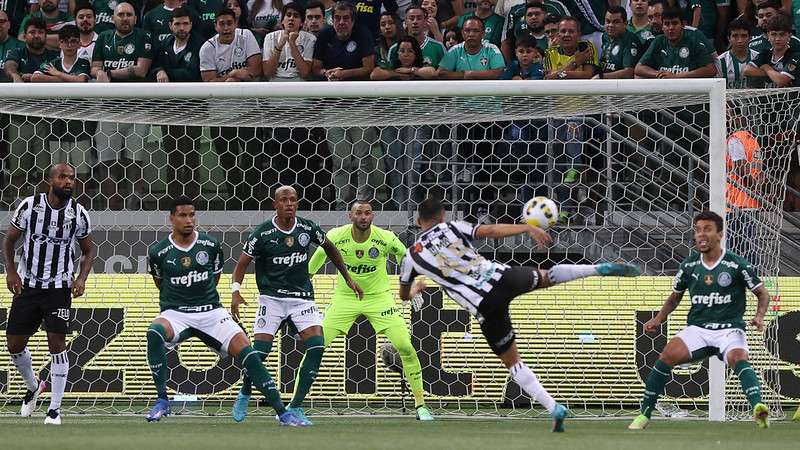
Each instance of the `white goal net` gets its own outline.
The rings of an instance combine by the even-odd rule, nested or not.
[[[685,324],[686,300],[657,335],[644,335],[642,325],[657,311],[671,290],[671,278],[692,248],[691,217],[706,208],[725,213],[725,140],[734,131],[750,132],[761,147],[763,184],[737,187],[759,200],[755,210],[732,207],[726,220],[739,220],[728,238],[734,250],[755,261],[774,299],[764,333],[747,329],[752,357],[773,415],[781,416],[781,403],[793,400],[780,386],[791,366],[779,352],[781,315],[800,308],[797,298],[779,300],[781,209],[788,163],[796,145],[797,90],[725,92],[723,80],[596,82],[460,82],[272,83],[151,85],[147,84],[0,86],[0,156],[3,162],[2,211],[11,211],[19,199],[43,189],[43,172],[52,162],[71,161],[82,183],[74,195],[90,210],[98,256],[84,296],[75,300],[69,347],[71,367],[64,408],[89,413],[142,413],[156,396],[146,358],[145,330],[158,311],[158,293],[146,271],[146,248],[167,234],[169,198],[184,193],[197,199],[200,228],[220,238],[227,260],[221,286],[227,286],[244,237],[257,225],[271,217],[271,192],[281,183],[296,186],[301,197],[300,213],[327,229],[349,222],[345,210],[354,198],[372,199],[378,225],[394,230],[405,243],[413,241],[416,204],[428,196],[442,197],[454,216],[475,222],[516,222],[524,202],[536,194],[556,199],[563,213],[553,232],[555,245],[541,252],[526,238],[479,241],[480,252],[510,264],[549,267],[555,264],[622,260],[641,266],[645,275],[635,279],[591,278],[523,296],[513,303],[512,314],[522,355],[554,397],[580,416],[632,415],[638,408],[646,378],[664,344]],[[438,290],[430,290],[420,310],[402,305],[422,366],[427,402],[437,414],[543,416],[547,413],[522,393],[484,342],[477,323]],[[409,399],[400,376],[382,363],[379,350],[386,341],[363,319],[327,350],[308,400],[310,414],[400,413]],[[196,340],[168,353],[173,409],[185,413],[227,414],[240,384],[240,371],[230,359],[220,359]],[[664,415],[720,416],[740,418],[749,412],[734,374],[710,370],[707,362],[676,369],[659,408]],[[266,364],[288,400],[302,356],[303,344],[282,333]],[[16,412],[24,386],[7,358],[0,358],[0,413]],[[332,299],[334,271],[326,266],[326,274],[314,277],[316,299],[323,312]],[[41,332],[29,344],[41,377],[48,374],[49,354]],[[5,328],[11,296],[0,293],[0,330]],[[254,301],[257,294],[252,276],[247,275],[242,293]],[[251,333],[256,307],[245,308],[243,326]],[[220,289],[223,305],[231,302],[227,289]],[[8,227],[8,212],[0,218],[0,231]],[[757,301],[750,295],[748,316]]]

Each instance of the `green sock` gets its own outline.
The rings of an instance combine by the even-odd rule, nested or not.
[[[747,360],[739,360],[735,366],[734,371],[740,380],[742,389],[748,400],[752,408],[757,404],[762,402],[760,382],[757,375]]]
[[[292,400],[289,407],[297,408],[301,407],[303,402],[311,387],[318,373],[324,351],[324,338],[321,336],[312,336],[304,341],[306,349],[299,373],[295,383],[295,388]]]
[[[273,341],[255,340],[253,347],[255,352],[257,352],[262,362],[265,361],[272,348]],[[252,393],[252,384],[251,379],[246,373],[243,378],[243,383],[240,392],[244,395],[250,396]]]
[[[147,333],[147,358],[157,392],[158,398],[168,400],[166,385],[168,374],[168,369],[165,344],[167,341],[167,332],[163,325],[155,323],[149,326]]]
[[[671,375],[672,367],[668,365],[659,359],[650,373],[646,381],[645,390],[641,406],[641,413],[650,418],[659,397],[663,392],[666,384]]]
[[[266,369],[257,352],[249,345],[241,351],[237,358],[241,366],[254,385],[266,398],[268,402],[275,410],[278,415],[285,413],[285,408],[277,389],[274,381]]]
[[[415,350],[411,342],[408,330],[405,326],[402,327],[398,326],[384,330],[384,333],[398,352],[402,361],[404,374],[408,382],[415,400],[415,408],[424,406],[424,392],[422,384],[422,374],[421,365]]]

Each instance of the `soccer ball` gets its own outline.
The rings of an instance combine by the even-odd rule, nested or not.
[[[530,200],[523,206],[522,217],[525,223],[544,229],[548,228],[556,223],[558,216],[558,207],[554,201],[546,197],[539,196]]]

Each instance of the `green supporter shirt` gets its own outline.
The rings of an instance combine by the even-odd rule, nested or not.
[[[216,276],[222,272],[224,261],[223,251],[218,240],[208,234],[195,232],[195,242],[187,248],[180,247],[173,242],[171,235],[149,247],[148,256],[150,272],[153,277],[160,280],[160,291],[159,302],[161,311],[172,309],[187,312],[201,312],[222,307],[217,289]]]
[[[603,38],[602,56],[600,60],[599,65],[603,73],[607,73],[635,67],[642,53],[641,47],[642,43],[636,35],[626,30],[619,38],[612,40],[607,33],[604,33]]]
[[[10,51],[17,49],[21,49],[25,48],[25,43],[10,35],[9,35],[5,42],[0,43],[0,82],[9,82],[11,81],[5,74],[4,70],[5,62],[7,58]]]
[[[485,33],[484,40],[489,42],[497,46],[500,46],[503,32],[503,26],[505,19],[498,14],[492,13],[491,15],[483,20],[485,28]],[[475,16],[475,12],[468,12],[459,17],[456,25],[457,33],[461,33],[461,30],[465,21],[470,18]]]
[[[276,225],[274,218],[258,226],[252,233],[244,244],[243,253],[255,259],[255,277],[260,294],[278,298],[289,299],[314,300],[313,287],[308,273],[308,262],[311,251],[310,244],[321,245],[325,240],[325,234],[315,222],[296,216],[295,226],[289,231],[283,231]]]
[[[757,51],[755,52],[760,53],[771,49],[772,47],[767,38],[766,34],[760,34],[750,39],[749,45],[749,49]],[[796,36],[792,35],[789,41],[790,48],[796,51],[800,51],[800,39]]]
[[[134,66],[139,58],[153,59],[152,48],[148,35],[140,29],[134,28],[131,33],[124,37],[120,37],[115,30],[109,30],[99,34],[98,38],[95,45],[92,61],[103,61],[103,70],[111,70],[122,69]]]
[[[197,82],[202,81],[199,68],[199,51],[202,45],[197,36],[192,35],[185,47],[176,53],[174,45],[175,41],[175,37],[171,34],[167,39],[160,43],[154,54],[154,59],[151,71],[151,77],[155,78],[156,74],[162,69],[166,72],[170,82]]]
[[[465,50],[464,42],[454,46],[446,53],[440,62],[440,67],[446,70],[457,72],[474,71],[476,70],[481,71],[505,68],[505,62],[502,54],[496,45],[484,42],[479,50],[476,54],[470,54]]]
[[[744,330],[745,324],[743,317],[746,306],[746,289],[752,291],[762,285],[753,267],[743,258],[729,251],[724,251],[722,258],[713,266],[709,267],[702,262],[700,253],[693,253],[682,262],[674,279],[673,290],[678,293],[683,293],[688,289],[692,304],[687,319],[687,324],[712,329],[738,328]]]
[[[108,30],[114,30],[115,26],[113,22],[113,16],[114,10],[119,3],[123,2],[119,0],[93,0],[91,2],[96,14],[96,19],[95,32],[99,34]],[[139,17],[139,12],[142,8],[142,0],[126,0],[126,3],[131,4],[136,12],[136,16]]]
[[[69,14],[62,11],[58,11],[58,14],[52,18],[45,17],[40,9],[39,10],[26,16],[20,25],[20,33],[23,33],[29,20],[33,17],[38,17],[43,19],[47,25],[47,34],[57,34],[61,27],[67,24],[74,24],[74,18]]]
[[[17,73],[21,74],[32,74],[39,69],[45,63],[53,60],[59,57],[59,52],[45,49],[42,54],[34,54],[30,52],[27,46],[24,46],[11,50],[7,53],[6,62],[13,61],[17,63]]]
[[[446,52],[445,46],[440,42],[427,36],[421,47],[423,60],[423,66],[429,66],[434,68],[438,68],[440,62]],[[392,69],[399,66],[399,60],[397,55],[398,49],[397,44],[393,44],[389,49],[386,61],[383,61],[382,67],[386,69]]]
[[[189,0],[186,5],[193,9],[199,16],[199,22],[193,24],[193,32],[199,32],[203,42],[211,38],[216,35],[215,24],[216,13],[225,7],[225,0]],[[246,4],[245,0],[242,4]]]
[[[700,22],[697,29],[703,32],[707,38],[713,40],[715,37],[717,30],[718,11],[717,10],[718,7],[726,7],[730,5],[729,0],[691,0],[687,21],[691,25],[693,17],[693,10],[699,7],[701,11]]]
[[[631,21],[628,21],[627,27],[627,31],[628,31],[634,34],[639,38],[641,43],[647,43],[656,37],[652,32],[650,25],[648,25],[640,29],[638,29],[633,25]]]
[[[172,17],[173,9],[169,9],[162,4],[155,7],[145,14],[142,24],[142,28],[150,36],[152,45],[155,48],[159,42],[162,42],[173,35],[170,28],[170,24]],[[190,12],[192,23],[199,23],[200,19],[194,10],[187,6],[185,6]]]
[[[383,294],[391,291],[386,266],[389,255],[394,255],[395,261],[400,262],[407,251],[405,246],[393,232],[375,226],[371,226],[369,238],[361,243],[355,242],[352,235],[352,225],[347,225],[331,229],[326,236],[337,248],[340,252],[351,277],[362,289],[365,296]],[[327,256],[322,248],[317,248],[309,263],[309,274],[314,275],[325,262]],[[355,297],[355,293],[347,285],[342,275],[338,274],[334,295]]]
[[[655,38],[639,62],[656,70],[668,71],[674,73],[689,72],[714,62],[713,54],[715,50],[705,37],[702,32],[686,27],[683,32],[681,40],[674,46],[670,44],[665,35],[661,35]]]
[[[755,67],[760,68],[766,65],[771,67],[776,71],[783,75],[788,76],[792,81],[789,87],[796,87],[800,86],[800,51],[789,48],[781,58],[776,61],[772,49],[759,53],[749,64]],[[764,88],[776,88],[779,87],[767,77],[763,77]]]

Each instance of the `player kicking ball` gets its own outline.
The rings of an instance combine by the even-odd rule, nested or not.
[[[769,302],[769,294],[758,277],[754,268],[743,258],[722,248],[723,220],[717,213],[707,211],[699,214],[693,220],[696,251],[682,262],[674,280],[673,292],[667,299],[658,314],[644,325],[644,332],[651,333],[657,331],[662,322],[677,308],[686,290],[690,293],[692,305],[687,316],[687,326],[668,342],[647,379],[640,413],[628,427],[632,430],[641,430],[647,427],[658,398],[662,394],[674,366],[703,359],[715,355],[732,367],[739,378],[745,395],[753,409],[753,418],[760,428],[768,428],[768,407],[762,402],[760,383],[756,373],[748,362],[748,347],[746,341],[744,314],[746,306],[746,288],[758,298],[757,312],[749,323],[761,331],[764,324],[764,318]]]
[[[421,365],[411,340],[407,324],[403,318],[392,293],[386,267],[387,259],[391,253],[399,263],[406,252],[406,248],[394,233],[373,225],[374,213],[369,201],[355,201],[349,213],[351,224],[331,229],[326,236],[341,253],[350,275],[364,291],[364,298],[360,299],[350,290],[340,275],[336,283],[332,301],[325,314],[323,322],[325,348],[339,336],[348,332],[357,318],[363,315],[369,320],[376,333],[385,335],[400,355],[405,376],[408,381],[415,400],[416,419],[423,421],[434,420],[424,401]],[[317,248],[309,263],[309,273],[312,277],[325,262],[326,256],[321,247]]]
[[[196,213],[192,200],[184,195],[175,199],[169,215],[173,230],[168,237],[152,245],[148,252],[150,272],[160,293],[159,300],[161,313],[151,324],[147,333],[147,357],[158,395],[157,401],[146,417],[147,422],[155,422],[171,414],[166,385],[168,375],[166,348],[176,346],[192,336],[199,338],[212,349],[221,355],[229,354],[234,358],[254,384],[265,396],[278,415],[281,425],[302,426],[301,420],[285,408],[274,383],[257,352],[252,348],[246,334],[229,313],[222,306],[217,288],[224,262],[223,252],[219,241],[212,236],[196,231]]]
[[[400,279],[400,295],[403,300],[409,300],[427,287],[420,279],[412,283],[416,276],[424,276],[440,285],[452,299],[476,318],[490,347],[508,369],[513,380],[528,394],[546,408],[553,418],[553,432],[563,432],[568,410],[556,402],[543,387],[531,369],[522,362],[515,341],[515,334],[509,312],[510,303],[518,296],[539,289],[591,276],[637,276],[641,273],[635,266],[627,264],[605,263],[597,265],[557,265],[548,270],[525,267],[513,267],[484,258],[471,243],[476,239],[496,239],[528,233],[542,248],[553,241],[545,231],[528,224],[475,225],[461,221],[445,221],[445,208],[438,199],[427,199],[418,206],[418,223],[422,230],[402,261]]]

